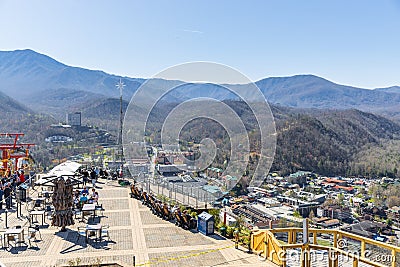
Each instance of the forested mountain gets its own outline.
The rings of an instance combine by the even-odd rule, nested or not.
[[[384,144],[389,141],[400,140],[400,127],[398,124],[381,117],[369,113],[361,112],[357,110],[347,110],[343,111],[332,111],[314,115],[310,114],[298,114],[287,120],[277,121],[277,130],[278,134],[277,147],[273,169],[284,172],[292,172],[296,170],[312,170],[318,173],[329,175],[369,175],[384,174],[393,171],[393,167],[374,165],[375,170],[374,173],[365,171],[373,168],[373,162],[377,161],[378,154],[371,153],[368,159],[362,155],[367,148],[371,152],[378,149]],[[398,158],[396,163],[400,163],[400,158]]]
[[[277,144],[275,160],[272,169],[287,173],[300,169],[314,171],[328,175],[375,175],[380,174],[399,175],[396,166],[400,164],[400,159],[395,152],[400,150],[399,125],[392,121],[400,118],[400,92],[398,86],[369,90],[340,85],[314,75],[298,75],[290,77],[268,78],[255,82],[270,103],[277,129]],[[115,85],[121,77],[125,84],[123,110],[127,107],[129,99],[145,79],[122,77],[112,75],[99,71],[67,66],[49,57],[29,50],[0,52],[0,103],[3,112],[0,121],[0,131],[5,132],[17,131],[26,133],[25,138],[40,145],[42,158],[52,158],[68,152],[64,146],[56,147],[45,143],[43,139],[56,131],[49,126],[54,123],[64,122],[66,113],[81,110],[83,123],[94,127],[80,130],[61,130],[66,134],[75,136],[75,146],[90,147],[104,139],[92,138],[96,135],[111,134],[106,139],[113,142],[116,140],[119,118],[119,92]],[[166,98],[163,105],[157,105],[150,117],[153,122],[147,132],[152,135],[152,140],[157,141],[162,120],[177,103],[191,97],[209,96],[226,102],[241,118],[251,137],[253,157],[257,151],[257,123],[244,102],[234,100],[232,93],[212,84],[200,84],[190,83],[180,87]],[[223,167],[225,160],[230,157],[223,149],[229,149],[229,141],[225,131],[217,124],[204,119],[193,121],[183,128],[182,137],[198,142],[205,137],[212,137],[221,148],[220,156],[215,164]],[[179,81],[160,80],[152,84],[173,88]],[[233,85],[239,88],[247,85]]]
[[[277,142],[275,158],[272,170],[285,174],[301,170],[309,170],[325,175],[364,175],[368,176],[389,174],[394,175],[400,175],[400,173],[393,173],[393,166],[400,163],[400,158],[373,152],[381,150],[384,145],[390,144],[400,149],[400,125],[383,117],[357,110],[331,110],[299,109],[270,105],[275,120],[277,135]],[[216,122],[202,118],[190,122],[184,127],[179,138],[182,143],[189,142],[199,142],[204,138],[212,138],[219,148],[217,160],[213,164],[224,169],[225,160],[229,158],[230,148],[229,137],[226,131]],[[252,152],[259,151],[257,124],[247,105],[243,102],[233,101],[225,101],[240,117],[249,133]],[[155,143],[159,142],[162,119],[153,119],[152,129],[148,131]],[[168,105],[163,108],[158,107],[158,114],[153,114],[154,118],[163,118],[174,106]],[[255,152],[250,162],[256,163]],[[375,164],[379,162],[386,162],[390,159],[390,164]],[[367,149],[372,154],[366,154]],[[374,171],[370,172],[373,166]]]
[[[16,114],[22,114],[32,112],[29,108],[22,104],[5,94],[1,92],[0,93],[0,103],[1,111],[4,117],[7,114],[13,113]]]
[[[274,117],[277,131],[277,144],[275,158],[272,169],[284,174],[300,170],[309,170],[326,175],[399,175],[398,170],[394,167],[399,166],[400,158],[397,153],[400,149],[400,125],[380,116],[356,110],[328,110],[300,109],[271,105],[271,109]],[[51,128],[50,125],[59,121],[46,115],[34,114],[9,97],[3,96],[0,101],[5,99],[9,106],[10,114],[5,117],[0,118],[0,132],[22,132],[26,133],[24,140],[40,145],[32,151],[40,161],[50,158],[69,156],[72,151],[79,153],[99,142],[104,142],[104,137],[96,139],[96,135],[103,135],[109,133],[108,142],[115,142],[119,123],[119,99],[107,99],[90,103],[82,109],[83,124],[93,126],[92,130],[88,128],[76,129],[63,129]],[[215,166],[224,167],[225,161],[229,156],[230,143],[226,131],[218,124],[212,121],[204,119],[198,119],[187,124],[180,135],[182,140],[199,142],[206,137],[212,138],[220,149],[218,158],[215,162]],[[249,133],[252,152],[257,151],[257,123],[246,104],[240,101],[225,101],[239,115]],[[151,116],[149,125],[153,140],[157,142],[164,117],[176,105],[168,104],[164,106],[157,106]],[[73,144],[55,146],[44,142],[45,137],[56,134],[63,134],[74,138]],[[128,104],[125,100],[123,106],[124,112]],[[256,160],[253,156],[250,163],[255,164]],[[84,149],[72,149],[77,146]]]
[[[374,90],[379,91],[380,91],[392,93],[396,93],[399,94],[400,92],[400,86],[390,86],[392,87],[382,88],[378,88]]]
[[[0,91],[23,103],[33,110],[44,112],[59,117],[62,112],[69,112],[75,110],[80,104],[89,103],[95,99],[117,98],[120,91],[114,86],[121,78],[125,84],[123,96],[128,102],[134,93],[147,79],[122,77],[105,73],[101,71],[68,66],[55,60],[50,57],[28,49],[29,50],[5,51],[0,51]],[[382,114],[390,118],[400,119],[400,95],[398,85],[393,87],[370,90],[337,84],[320,77],[312,75],[297,75],[290,77],[271,77],[256,82],[261,91],[269,102],[286,106],[300,108],[343,109],[355,109]],[[175,94],[171,94],[170,101],[182,100],[185,96],[206,96],[222,100],[234,99],[234,95],[219,86],[208,84],[188,83],[184,88],[185,94],[181,94],[177,88]],[[174,88],[177,82],[159,79],[151,85],[156,86]],[[52,99],[56,99],[57,105],[52,104]],[[242,88],[249,85],[234,85]],[[46,110],[47,104],[51,106]]]

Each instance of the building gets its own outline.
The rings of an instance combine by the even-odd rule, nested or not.
[[[218,168],[213,167],[209,167],[208,169],[207,167],[206,173],[208,177],[217,178],[219,178],[223,172],[223,170]]]
[[[229,189],[233,188],[236,184],[238,180],[235,176],[227,175],[226,175],[222,177],[225,181],[225,185],[227,189]]]
[[[315,209],[321,204],[319,202],[315,202],[315,201],[312,202],[290,197],[282,196],[278,196],[276,199],[282,203],[286,203],[288,205],[292,206],[294,210],[299,212],[303,217],[308,217],[312,209],[315,213]]]
[[[67,116],[67,124],[73,126],[81,126],[81,112],[76,112],[74,113],[68,113]]]
[[[362,221],[362,222],[355,224],[349,226],[343,229],[344,230],[351,233],[361,236],[373,239],[375,239],[375,237],[381,233],[388,232],[390,233],[390,228],[385,224],[376,222],[366,221]]]
[[[183,172],[183,171],[187,169],[187,166],[184,164],[179,165],[173,164],[163,165],[165,164],[157,164],[156,167],[157,171],[161,174],[165,176],[174,175],[176,175]]]
[[[351,222],[353,221],[353,217],[350,208],[346,207],[341,207],[337,205],[331,205],[333,206],[322,207],[318,207],[317,210],[317,216],[320,217],[327,217],[333,219],[337,219],[341,221],[346,221]]]

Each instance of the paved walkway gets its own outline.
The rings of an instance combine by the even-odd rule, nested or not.
[[[75,225],[68,227],[68,232],[59,232],[57,227],[46,226],[40,229],[42,240],[37,242],[38,248],[30,248],[26,245],[8,250],[0,250],[0,262],[7,266],[13,267],[32,266],[71,266],[78,261],[82,263],[117,263],[123,266],[133,266],[135,260],[135,266],[269,266],[276,266],[269,263],[261,261],[255,255],[246,253],[244,249],[240,250],[234,249],[234,243],[217,236],[205,236],[199,233],[184,230],[169,222],[163,220],[152,214],[148,207],[144,206],[138,201],[129,197],[129,188],[119,186],[114,180],[107,184],[101,183],[99,191],[100,201],[105,209],[104,214],[99,219],[101,224],[109,224],[111,241],[93,242],[85,243],[84,238],[77,239],[77,227],[86,225],[85,223],[76,221]],[[11,226],[18,224],[23,225],[25,221],[17,219],[13,211],[9,220]],[[0,220],[0,227],[4,228],[4,224]]]

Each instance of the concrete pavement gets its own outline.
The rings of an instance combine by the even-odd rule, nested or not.
[[[169,222],[163,220],[152,214],[148,207],[144,206],[137,200],[129,197],[129,188],[118,185],[116,181],[106,182],[100,179],[99,188],[100,201],[105,209],[103,216],[99,216],[95,222],[99,222],[103,225],[109,225],[111,241],[103,240],[99,242],[91,241],[87,244],[82,237],[78,240],[77,226],[86,226],[86,223],[76,221],[75,225],[68,227],[68,232],[59,232],[57,227],[47,226],[41,228],[42,240],[35,242],[39,248],[30,248],[26,245],[8,250],[0,249],[0,262],[7,266],[17,267],[30,266],[72,266],[78,261],[85,264],[106,263],[117,263],[122,266],[151,266],[276,266],[268,262],[260,261],[256,255],[246,253],[244,249],[240,250],[234,249],[234,243],[218,236],[205,236],[199,233],[182,229]],[[10,226],[25,224],[24,219],[17,219],[14,212],[9,221]]]

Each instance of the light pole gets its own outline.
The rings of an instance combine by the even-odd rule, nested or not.
[[[125,86],[121,79],[120,79],[117,85],[116,85],[120,92],[120,119],[118,145],[118,157],[117,157],[120,162],[121,172],[123,175],[123,151],[122,138],[123,116],[122,97],[123,89]]]

